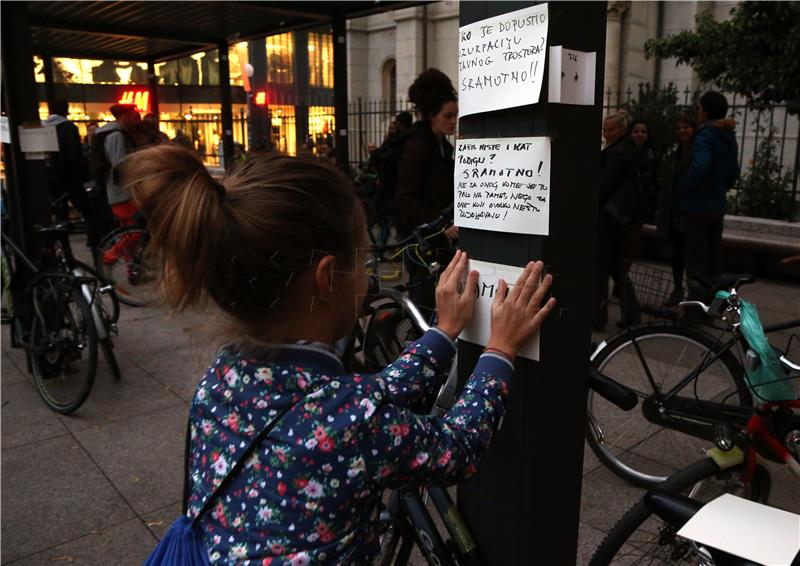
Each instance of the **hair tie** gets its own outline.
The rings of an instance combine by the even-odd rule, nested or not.
[[[216,191],[218,194],[220,199],[224,201],[226,196],[226,190],[225,186],[221,183],[215,180],[213,180],[213,186]]]

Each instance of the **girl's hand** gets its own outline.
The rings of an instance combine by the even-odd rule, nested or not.
[[[544,320],[556,304],[555,298],[550,298],[544,306],[539,306],[552,283],[552,276],[548,274],[539,282],[544,266],[542,262],[529,262],[509,294],[507,282],[500,279],[491,310],[491,331],[487,349],[498,350],[513,359],[525,342],[538,332]]]
[[[436,299],[438,319],[437,327],[453,340],[458,336],[471,318],[474,310],[478,277],[478,272],[474,270],[468,275],[464,289],[459,292],[460,282],[468,266],[468,253],[458,250],[450,264],[441,275],[436,290]]]

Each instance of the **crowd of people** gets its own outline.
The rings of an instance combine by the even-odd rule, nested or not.
[[[541,262],[529,263],[511,290],[502,281],[491,309],[491,336],[455,406],[442,418],[417,416],[409,406],[433,390],[447,373],[455,351],[454,341],[471,318],[480,274],[469,270],[467,253],[457,250],[458,229],[451,224],[431,245],[443,270],[438,281],[416,287],[412,300],[437,312],[436,326],[407,348],[401,357],[374,378],[347,373],[333,347],[360,316],[356,306],[368,287],[365,267],[354,250],[369,246],[365,213],[350,178],[325,160],[287,157],[273,152],[244,160],[221,181],[214,180],[196,154],[178,140],[167,143],[154,116],[141,119],[134,107],[112,106],[115,122],[91,130],[83,147],[64,103],[56,102],[47,123],[56,126],[62,150],[53,159],[53,192],[65,194],[86,220],[90,247],[114,224],[130,224],[141,211],[162,267],[164,299],[177,311],[212,301],[227,322],[218,327],[227,342],[198,384],[190,412],[187,455],[186,514],[175,523],[151,558],[154,565],[180,545],[196,544],[212,563],[368,563],[378,552],[376,509],[384,489],[410,482],[452,484],[470,476],[501,421],[517,352],[538,330],[556,301],[545,299],[552,281]],[[640,311],[628,273],[644,223],[657,222],[659,234],[672,246],[674,289],[670,303],[684,299],[683,272],[688,272],[688,297],[700,298],[719,275],[719,253],[726,192],[737,177],[736,144],[723,95],[711,91],[700,98],[697,118],[681,115],[675,126],[676,146],[665,162],[656,152],[647,123],[620,112],[605,117],[599,186],[598,257],[594,327],[607,325],[609,277],[622,304],[623,324],[638,323]],[[378,172],[379,193],[400,237],[453,209],[454,154],[448,136],[454,135],[458,116],[457,94],[448,76],[429,68],[408,88],[418,119],[405,112],[396,115],[382,144],[372,150],[369,165]],[[425,282],[429,272],[414,263],[408,266],[410,282]],[[659,167],[670,165],[669,184],[659,187]]]
[[[605,330],[608,320],[609,277],[614,282],[613,293],[621,303],[621,326],[638,323],[641,316],[635,292],[628,275],[631,262],[636,255],[643,224],[655,222],[659,238],[669,247],[673,278],[673,290],[663,306],[673,307],[685,299],[707,301],[709,293],[721,276],[721,244],[727,192],[738,178],[737,145],[734,133],[735,121],[727,118],[728,102],[722,94],[709,90],[698,101],[696,118],[682,113],[675,122],[675,143],[667,156],[657,156],[647,123],[640,119],[630,120],[626,112],[615,112],[604,119],[602,132],[606,145],[601,154],[601,171],[599,187],[598,248],[593,326],[596,331]],[[658,175],[661,166],[671,168],[667,175]],[[684,274],[689,288],[684,289]]]

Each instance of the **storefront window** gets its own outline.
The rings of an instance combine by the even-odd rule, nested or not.
[[[285,33],[266,37],[267,65],[267,78],[268,82],[285,84],[294,82],[293,75],[294,38],[292,33]]]
[[[147,84],[147,67],[145,63],[138,63],[121,61],[79,59],[54,57],[52,61],[53,69],[53,81],[57,83],[80,84]]]
[[[246,74],[245,65],[249,62],[248,47],[247,42],[240,42],[229,47],[230,84],[234,86],[244,86],[244,81]]]
[[[272,141],[276,150],[289,155],[296,155],[297,148],[296,137],[296,120],[295,107],[290,105],[275,105],[269,107],[271,113]]]
[[[314,145],[315,153],[319,154],[327,152],[333,148],[333,137],[335,125],[334,116],[334,107],[322,106],[310,106],[308,112],[309,134]]]
[[[332,35],[328,33],[308,33],[309,81],[310,85],[320,87],[333,88],[333,42]]]
[[[157,64],[155,70],[160,84],[175,85],[219,85],[219,62],[217,49],[208,51],[196,53],[189,56]]]
[[[38,56],[34,55],[33,60],[35,76],[35,82],[40,83],[45,83],[44,70],[44,62],[42,58]]]

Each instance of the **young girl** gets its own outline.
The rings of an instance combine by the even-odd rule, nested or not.
[[[552,278],[542,276],[542,263],[529,264],[511,291],[502,282],[493,306],[491,340],[453,409],[442,419],[414,414],[405,407],[440,384],[455,353],[454,341],[472,315],[478,274],[469,272],[464,292],[457,292],[469,265],[466,253],[459,253],[441,276],[436,293],[440,324],[408,347],[397,361],[377,375],[347,374],[330,346],[353,326],[368,283],[358,249],[368,242],[362,210],[349,180],[334,168],[315,162],[279,156],[248,161],[222,183],[215,182],[192,153],[176,146],[160,146],[131,155],[126,170],[134,195],[147,218],[152,240],[163,261],[165,298],[177,311],[212,300],[229,318],[231,337],[198,385],[190,411],[191,442],[188,515],[194,517],[253,439],[289,407],[200,522],[210,562],[218,564],[369,564],[378,553],[377,508],[384,488],[411,483],[454,484],[472,475],[502,416],[515,353],[539,328],[554,304],[553,298],[540,308]]]

